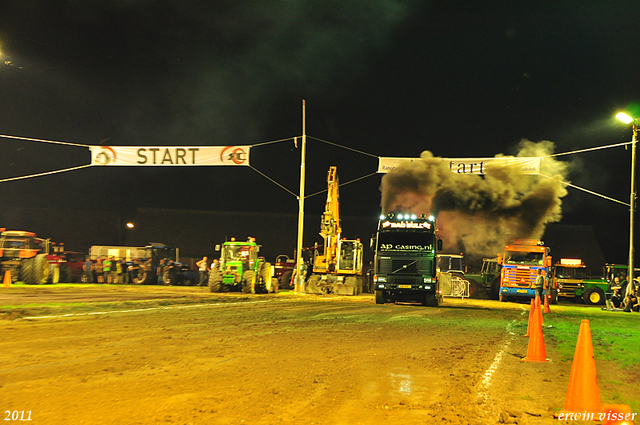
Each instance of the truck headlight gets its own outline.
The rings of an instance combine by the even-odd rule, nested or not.
[[[424,277],[423,279],[424,283],[431,283],[433,278],[431,277]]]
[[[377,281],[380,282],[386,283],[387,281],[387,277],[385,276],[378,276],[378,277]]]

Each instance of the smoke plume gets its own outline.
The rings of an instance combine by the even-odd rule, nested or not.
[[[421,155],[421,160],[403,163],[396,172],[386,174],[381,181],[382,209],[384,213],[397,211],[436,215],[438,234],[443,239],[445,251],[462,252],[470,256],[495,256],[510,239],[519,238],[538,239],[542,237],[547,223],[558,222],[561,218],[562,198],[568,193],[559,180],[566,181],[567,164],[547,156],[553,152],[554,144],[548,141],[534,142],[524,140],[519,143],[517,157],[544,157],[541,166],[541,175],[525,175],[510,167],[487,169],[485,175],[459,174],[451,172],[448,163],[425,150]],[[500,154],[495,157],[506,157]]]

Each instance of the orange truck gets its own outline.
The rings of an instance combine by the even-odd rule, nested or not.
[[[510,244],[505,246],[504,253],[498,256],[498,263],[502,265],[500,279],[499,300],[503,302],[513,299],[520,298],[530,299],[536,296],[536,281],[538,274],[538,270],[543,270],[544,277],[550,277],[549,271],[552,264],[552,260],[549,247],[545,247],[543,241],[530,239],[516,239]],[[545,288],[545,294],[548,292],[552,301],[557,301],[557,290]]]

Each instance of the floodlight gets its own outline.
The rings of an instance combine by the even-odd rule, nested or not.
[[[623,112],[621,112],[616,115],[616,117],[617,119],[627,124],[629,124],[633,122],[634,120],[632,117],[627,114]]]

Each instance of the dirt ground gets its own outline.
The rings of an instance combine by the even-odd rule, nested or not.
[[[0,355],[0,419],[4,420],[14,411],[30,412],[31,424],[295,424],[492,424],[496,423],[547,424],[568,423],[553,419],[552,414],[564,405],[571,361],[559,361],[552,343],[547,343],[548,363],[523,363],[528,341],[520,332],[529,315],[525,305],[475,300],[449,300],[437,309],[408,304],[376,305],[371,294],[354,297],[327,297],[282,293],[275,295],[210,294],[206,288],[172,287],[108,286],[80,288],[0,288],[0,306],[20,306],[0,311]],[[601,397],[605,402],[620,391],[639,390],[640,369],[621,370],[609,362],[597,361]]]

